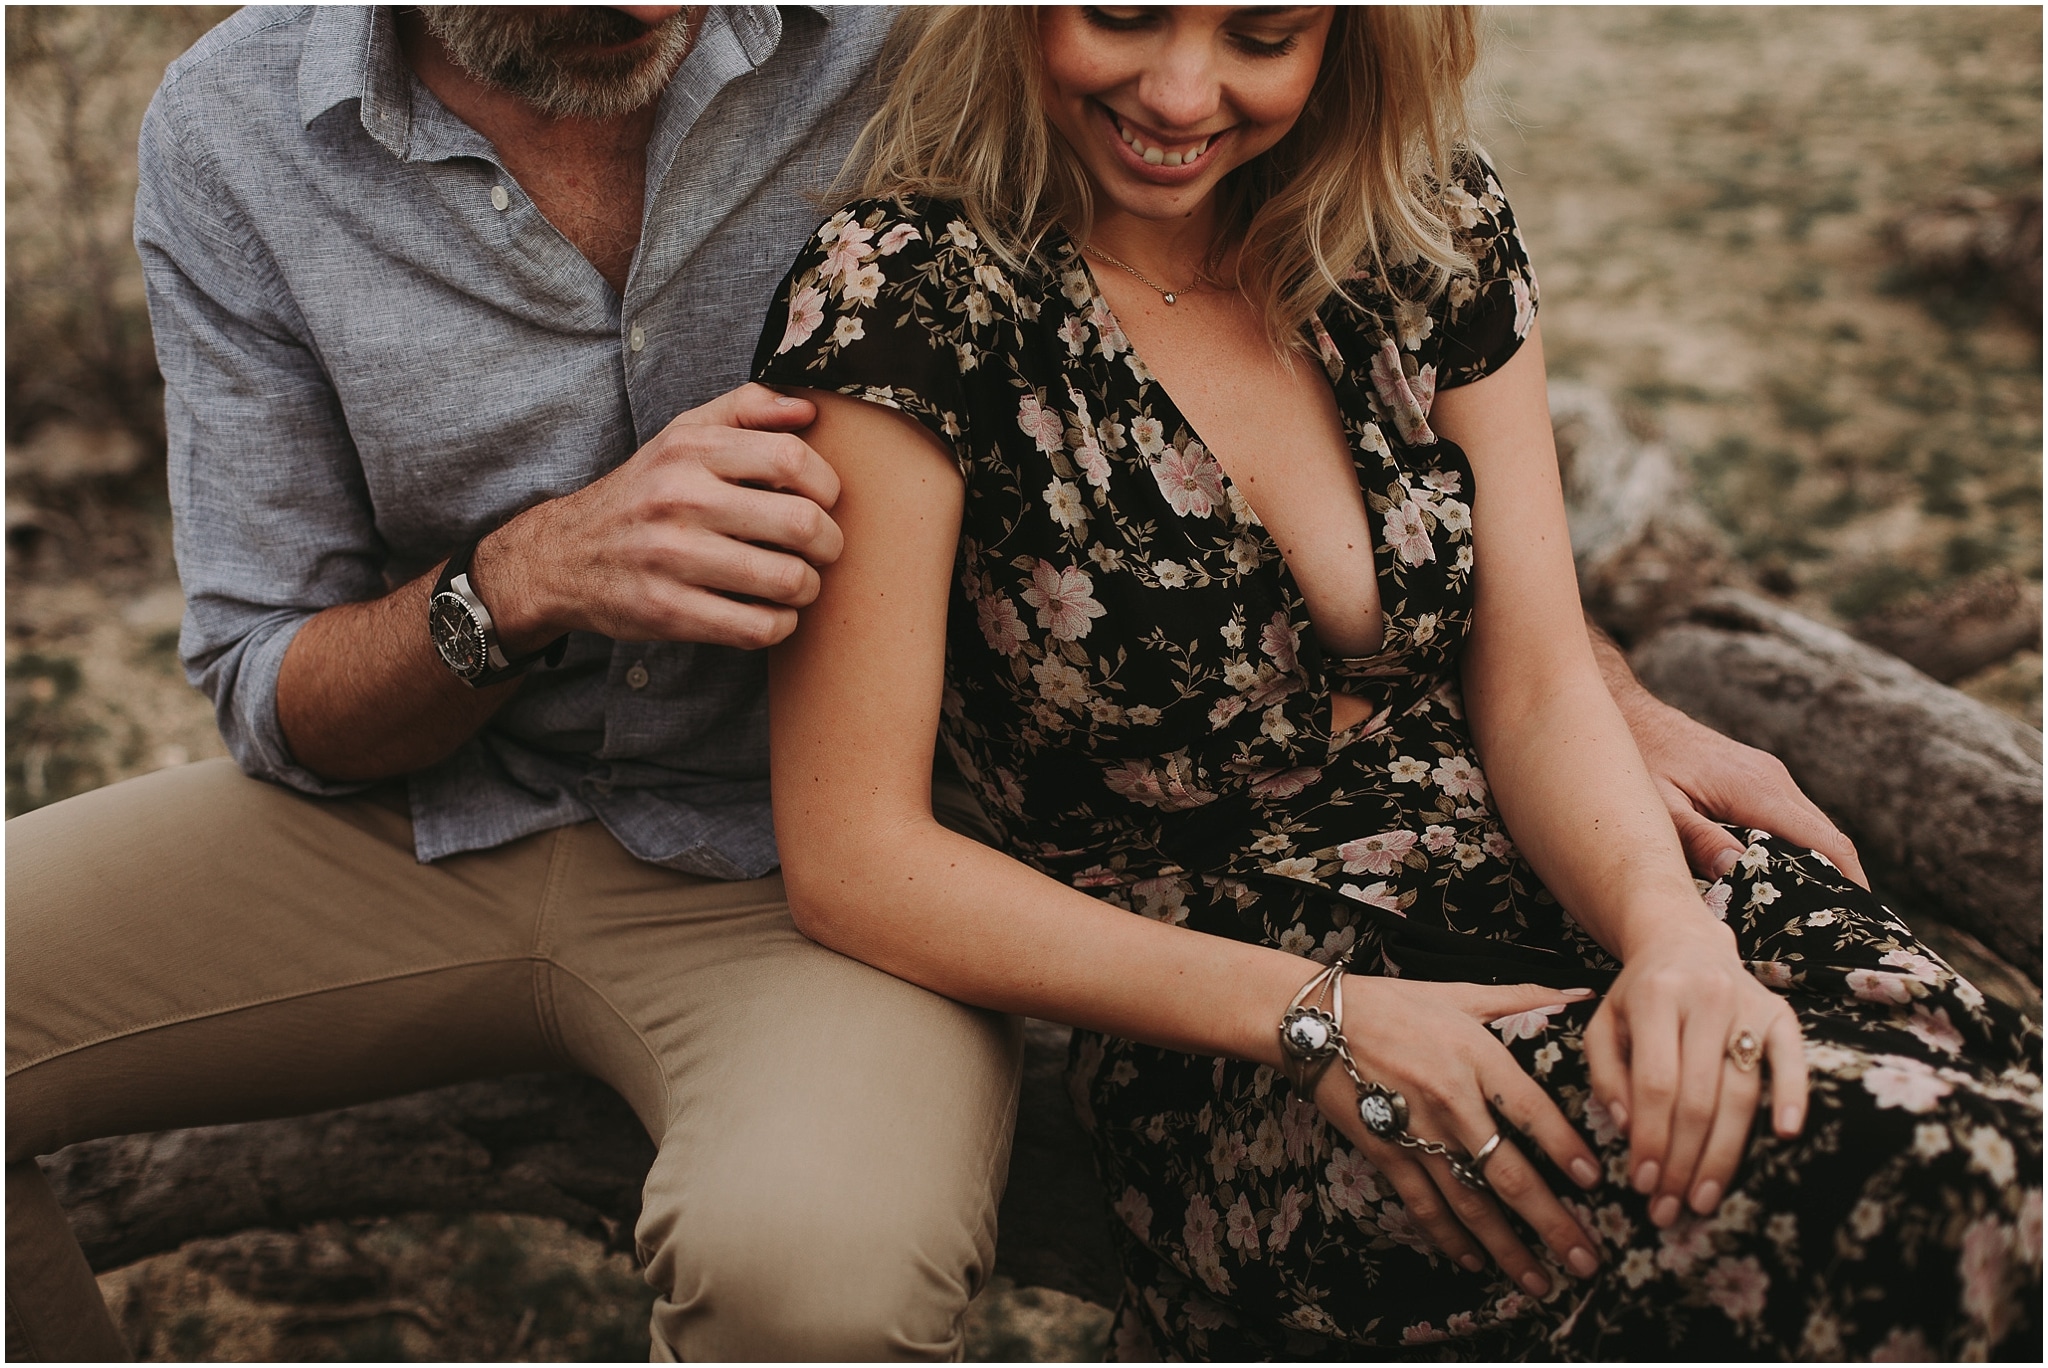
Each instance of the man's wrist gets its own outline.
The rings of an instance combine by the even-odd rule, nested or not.
[[[547,587],[538,574],[543,561],[529,552],[528,525],[533,509],[485,536],[477,545],[471,560],[471,581],[491,613],[503,651],[514,659],[539,650],[570,628],[549,611]]]

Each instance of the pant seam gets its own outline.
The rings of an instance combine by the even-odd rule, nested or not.
[[[339,990],[401,980],[456,969],[518,963],[532,960],[530,953],[475,959],[460,959],[394,972],[362,976],[309,989],[282,992],[214,1009],[158,1018],[64,1046],[6,1069],[8,1080],[41,1065],[84,1050],[179,1025],[184,1025],[271,1005],[304,999]]]
[[[533,940],[531,948],[533,1000],[536,1027],[559,1061],[569,1063],[569,1053],[561,1029],[550,968],[555,963],[552,951],[552,925],[570,860],[570,839],[576,827],[556,828],[536,910]]]
[[[572,979],[592,993],[627,1029],[653,1066],[662,1089],[662,1135],[651,1136],[658,1146],[674,1121],[673,1092],[667,1068],[660,1054],[649,1042],[628,1013],[612,1000],[606,992],[589,978],[556,960],[551,960],[537,966],[542,973],[551,969]],[[584,1067],[568,1060],[574,1067]],[[593,1071],[593,1076],[602,1076]]]

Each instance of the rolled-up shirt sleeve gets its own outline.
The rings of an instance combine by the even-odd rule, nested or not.
[[[282,660],[299,628],[320,609],[384,593],[385,554],[356,448],[327,370],[267,251],[247,226],[225,182],[187,134],[168,85],[152,103],[141,133],[135,231],[165,393],[169,486],[177,561],[187,602],[179,650],[189,680],[213,701],[221,735],[245,772],[320,796],[358,791],[363,784],[329,782],[294,762],[277,716],[277,682]]]

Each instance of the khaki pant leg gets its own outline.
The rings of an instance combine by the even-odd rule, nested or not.
[[[635,1238],[656,1291],[652,1345],[656,1359],[884,1360],[958,1358],[964,1309],[990,1272],[1017,1097],[1022,1036],[1016,1019],[965,1007],[812,943],[794,929],[778,877],[739,884],[666,885],[607,841],[577,839],[564,881],[590,899],[587,918],[566,913],[551,935],[558,980],[552,994],[566,1048],[630,1099],[660,1144]]]
[[[224,760],[166,771],[68,800],[7,823],[8,1325],[23,1350],[65,1359],[109,1357],[119,1349],[83,1260],[32,1159],[83,1139],[320,1110],[472,1077],[562,1064],[539,1010],[533,938],[552,881],[560,832],[424,867],[413,859],[408,819],[385,798],[312,800],[246,777]]]

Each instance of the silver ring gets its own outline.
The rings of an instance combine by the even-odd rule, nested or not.
[[[1498,1129],[1466,1163],[1467,1169],[1484,1184],[1484,1168],[1504,1141],[1502,1134]]]

